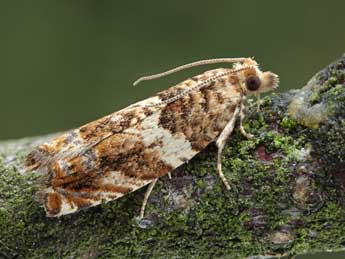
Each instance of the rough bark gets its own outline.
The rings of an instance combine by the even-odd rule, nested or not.
[[[251,103],[244,128],[257,137],[252,140],[245,140],[237,129],[229,141],[223,159],[224,172],[232,187],[231,191],[226,190],[217,175],[215,146],[211,145],[194,159],[174,172],[172,180],[162,177],[152,194],[146,212],[146,218],[138,222],[137,217],[145,189],[141,190],[109,203],[59,218],[48,218],[32,197],[38,188],[38,175],[34,172],[24,172],[22,164],[25,154],[35,145],[50,138],[49,136],[4,142],[0,143],[0,258],[240,258],[287,254],[293,255],[321,251],[336,251],[345,249],[345,55],[342,58],[319,72],[301,89],[279,94],[272,94],[264,99],[259,113],[255,112],[255,105]]]

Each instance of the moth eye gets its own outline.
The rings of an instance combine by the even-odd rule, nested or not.
[[[261,85],[261,81],[259,77],[257,76],[249,76],[246,80],[246,86],[248,90],[253,91],[257,90],[260,86]]]

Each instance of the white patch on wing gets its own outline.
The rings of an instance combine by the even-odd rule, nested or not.
[[[161,160],[174,168],[179,166],[184,163],[186,158],[189,159],[193,157],[197,152],[192,149],[190,142],[186,140],[184,135],[182,133],[178,133],[173,135],[170,131],[161,127],[159,124],[160,111],[152,115],[142,122],[140,130],[133,128],[126,130],[126,132],[138,134],[142,137],[145,146],[149,146],[154,143],[160,143],[160,145],[155,145],[152,149],[158,152]]]
[[[111,116],[111,117],[110,121],[114,123],[115,122],[117,122],[120,121],[123,117],[121,113],[120,115],[117,111],[115,114],[114,112]]]
[[[63,196],[65,195],[60,195],[61,199],[61,207],[60,212],[55,216],[58,216],[73,213],[77,211],[78,210],[78,206],[72,204],[71,206],[70,202]]]

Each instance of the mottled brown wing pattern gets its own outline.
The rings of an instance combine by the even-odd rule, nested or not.
[[[59,216],[75,212],[81,209],[119,198],[127,193],[143,187],[155,179],[166,174],[187,161],[203,149],[216,138],[231,118],[242,97],[242,90],[235,75],[224,77],[197,91],[193,91],[172,103],[155,106],[153,105],[170,98],[193,86],[203,80],[223,72],[227,69],[215,69],[187,80],[152,97],[95,121],[87,124],[71,132],[58,137],[51,142],[43,144],[29,154],[28,159],[28,167],[44,170],[44,186],[39,194],[48,216]]]

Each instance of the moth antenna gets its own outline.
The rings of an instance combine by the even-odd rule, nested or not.
[[[134,82],[133,85],[135,86],[141,82],[144,81],[156,79],[172,74],[176,72],[194,67],[203,65],[221,63],[228,63],[243,62],[248,58],[217,58],[213,59],[202,60],[182,65],[177,67],[161,73],[141,77]]]
[[[251,69],[254,67],[252,66],[246,66],[239,68],[235,69],[231,69],[225,72],[207,79],[206,79],[192,87],[188,89],[187,89],[179,94],[172,97],[163,101],[159,102],[155,104],[144,106],[147,107],[154,107],[171,103],[185,96],[191,92],[195,90],[197,90],[209,85],[214,81],[224,76],[242,71],[247,69]]]

